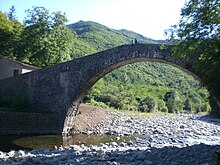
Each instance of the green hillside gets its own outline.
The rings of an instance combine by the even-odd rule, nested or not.
[[[207,90],[201,87],[200,83],[191,76],[177,68],[165,64],[150,62],[144,62],[142,63],[137,63],[128,65],[120,68],[112,72],[101,79],[97,82],[84,98],[84,102],[104,107],[111,107],[116,109],[135,110],[144,112],[165,111],[173,112],[184,111],[193,112],[206,111],[211,110],[208,101],[209,94]],[[148,38],[136,33],[126,30],[115,30],[94,22],[89,22],[79,21],[81,22],[69,25],[69,28],[75,32],[78,37],[75,44],[74,43],[72,58],[76,58],[82,56],[114,47],[125,44],[130,44],[135,37],[139,42],[146,43],[153,43],[158,44],[159,42]]]
[[[159,44],[164,42],[150,39],[134,32],[126,30],[115,30],[94,22],[88,21],[81,21],[66,26],[67,18],[61,12],[49,13],[47,9],[43,7],[34,7],[27,15],[24,26],[15,19],[11,19],[5,14],[0,11],[0,23],[2,26],[0,36],[2,42],[0,42],[0,54],[7,57],[25,62],[42,67],[47,67],[55,64],[91,54],[97,52],[117,46],[125,44],[130,44],[136,38],[141,43]],[[208,101],[209,94],[206,89],[202,88],[199,82],[186,73],[168,65],[149,62],[138,63],[122,67],[112,72],[104,77],[98,82],[94,86],[84,98],[84,102],[105,107],[112,107],[116,109],[120,109],[135,110],[145,112],[163,111],[176,112],[185,110],[191,112],[208,111],[210,108]],[[0,106],[4,105],[12,106],[8,104],[8,99],[0,99]],[[23,101],[14,101],[14,108],[18,103],[22,102],[26,104],[26,99],[22,98]]]
[[[136,38],[139,42],[144,43],[153,43],[157,44],[161,42],[157,41],[156,41],[143,36],[134,32],[126,30],[117,30],[111,29],[103,25],[93,22],[89,21],[87,22],[83,21],[79,21],[79,22],[72,24],[68,25],[69,28],[74,31],[77,35],[77,39],[74,44],[72,54],[72,58],[80,57],[86,55],[96,52],[104,50],[115,47],[120,45],[129,44],[133,41],[132,40]]]
[[[152,112],[157,110],[162,111],[177,112],[181,111],[196,112],[211,110],[208,101],[209,94],[207,90],[201,87],[199,82],[194,79],[193,77],[182,71],[174,67],[164,64],[152,62],[143,62],[141,63],[131,64],[120,68],[112,72],[101,79],[95,84],[91,90],[84,99],[84,103],[85,102],[104,107],[111,107],[116,109],[133,110]],[[151,100],[149,103],[144,99],[151,98]],[[143,109],[141,103],[145,106],[144,111]],[[150,108],[151,105],[155,108]]]
[[[93,43],[94,43],[95,39],[96,39],[100,42],[98,43],[96,43],[99,48],[102,44],[102,47],[100,48],[106,48],[111,45],[115,47],[116,46],[130,43],[132,39],[137,38],[140,42],[151,43],[157,43],[157,42],[149,38],[143,36],[134,32],[130,31],[124,29],[120,30],[111,29],[105,26],[95,22],[89,21],[86,22],[82,21],[77,22],[77,23],[69,25],[69,28],[72,28],[79,36],[83,38],[87,41]]]

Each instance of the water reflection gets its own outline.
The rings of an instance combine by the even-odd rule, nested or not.
[[[66,137],[62,137],[62,135],[43,135],[39,136],[19,137],[13,137],[9,138],[5,136],[6,137],[0,137],[0,142],[1,140],[0,147],[0,151],[6,151],[24,149],[37,149],[41,147],[44,147],[50,149],[54,149],[56,145],[58,147],[62,145],[62,146],[77,145],[84,144],[88,146],[89,145],[97,145],[101,143],[105,143],[109,142],[114,141],[118,143],[131,140],[133,139],[133,137],[123,136],[125,137],[116,138],[115,136],[99,135],[91,135],[80,134]]]
[[[91,145],[96,145],[100,143],[103,143],[115,140],[115,136],[99,135],[91,135],[79,134],[77,135],[65,137],[63,137],[63,146],[67,146],[75,144],[78,145],[83,144],[88,145],[93,144]]]
[[[14,144],[16,145],[24,148],[35,149],[42,147],[46,147],[47,148],[52,149],[56,146],[59,146],[63,144],[62,140],[62,136],[60,135],[40,135],[42,136],[37,136],[25,137],[19,138],[13,141],[12,140],[12,144]]]

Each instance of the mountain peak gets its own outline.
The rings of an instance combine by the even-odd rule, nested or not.
[[[160,42],[156,42],[158,41],[146,37],[140,34],[124,29],[119,30],[113,29],[110,28],[104,25],[100,24],[96,22],[90,21],[84,21],[80,20],[79,22],[72,24],[68,25],[70,29],[74,30],[79,36],[79,37],[86,38],[90,38],[90,40],[95,39],[93,40],[98,40],[99,43],[103,43],[101,44],[104,45],[107,43],[116,43],[111,45],[113,46],[116,46],[130,43],[132,39],[136,38],[139,42],[144,43],[152,43],[157,44]],[[109,48],[109,47],[110,46],[106,47]]]

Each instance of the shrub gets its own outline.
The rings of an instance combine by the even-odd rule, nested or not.
[[[158,111],[164,112],[168,112],[166,105],[164,101],[159,99],[160,100],[157,100],[158,107]]]
[[[184,108],[183,109],[187,111],[192,111],[192,104],[189,99],[187,99],[184,104]]]
[[[167,114],[168,110],[167,107],[165,107],[161,109],[161,112],[166,112]]]
[[[183,107],[182,100],[181,100],[177,91],[169,91],[171,92],[167,92],[165,95],[164,100],[166,101],[166,105],[168,109],[168,112],[171,113],[179,113],[177,112],[182,111]]]
[[[151,96],[147,96],[147,97],[143,99],[140,103],[139,107],[139,111],[144,112],[155,112],[157,108],[157,103],[155,98]]]
[[[201,112],[207,112],[211,111],[211,108],[209,102],[207,102],[201,105]]]

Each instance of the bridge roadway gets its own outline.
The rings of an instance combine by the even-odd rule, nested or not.
[[[191,68],[187,68],[185,64],[180,60],[173,57],[169,48],[162,49],[160,45],[150,44],[133,44],[129,45],[124,45],[113,48],[80,58],[48,67],[15,77],[1,80],[0,83],[0,96],[8,96],[12,97],[19,96],[26,96],[30,105],[40,113],[44,113],[55,114],[56,118],[51,119],[52,124],[45,130],[45,125],[41,125],[41,121],[36,121],[37,129],[33,129],[33,133],[63,133],[67,134],[73,132],[71,124],[78,112],[78,107],[82,98],[85,94],[97,81],[108,73],[124,65],[137,62],[150,61],[165,63],[175,66],[184,70],[196,77],[196,75],[191,72]],[[26,128],[21,128],[22,130],[24,133]]]

